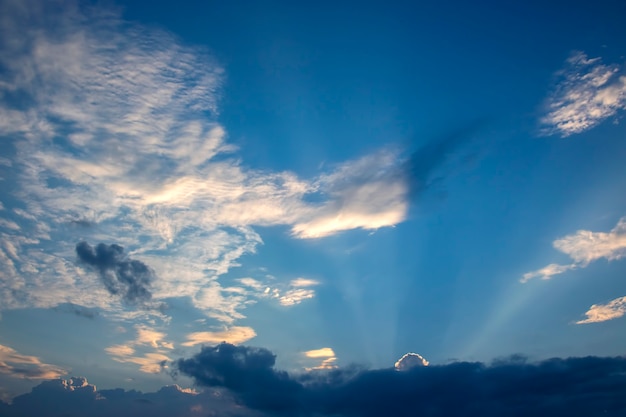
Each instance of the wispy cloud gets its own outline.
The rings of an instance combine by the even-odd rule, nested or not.
[[[315,297],[315,289],[309,288],[320,284],[319,282],[311,279],[298,278],[291,281],[287,290],[283,294],[277,291],[273,293],[274,297],[278,299],[281,305],[288,306],[299,304],[303,301]]]
[[[121,363],[131,363],[139,365],[139,370],[145,373],[159,373],[163,368],[163,363],[170,360],[169,353],[174,347],[173,343],[165,340],[165,333],[140,325],[135,326],[136,334],[136,338],[125,343],[110,346],[104,349],[111,357],[114,360]]]
[[[544,280],[549,280],[552,276],[557,275],[576,268],[576,264],[563,265],[557,264],[550,264],[536,271],[532,271],[524,274],[520,282],[525,283],[534,278],[540,278]]]
[[[67,374],[67,371],[59,367],[44,363],[36,356],[23,355],[8,346],[0,345],[0,372],[15,378],[38,380],[36,379],[55,379]]]
[[[302,303],[304,301],[315,297],[316,293],[313,287],[320,285],[319,281],[313,279],[300,277],[292,280],[286,283],[280,282],[276,282],[275,278],[270,276],[270,279],[264,282],[250,278],[244,278],[237,280],[245,287],[247,287],[246,293],[258,299],[272,299],[277,300],[282,306],[291,306]]]
[[[321,370],[336,369],[337,367],[336,363],[337,359],[336,355],[332,348],[325,347],[319,349],[311,350],[303,352],[305,357],[311,359],[321,359],[321,361],[318,365],[311,367],[304,368],[308,371],[315,370]]]
[[[613,300],[606,304],[593,304],[585,314],[587,318],[583,320],[578,321],[577,324],[597,323],[623,317],[626,313],[626,296],[624,296]]]
[[[620,111],[626,109],[626,76],[619,73],[624,70],[617,65],[603,65],[600,58],[589,58],[582,52],[573,52],[566,62],[565,68],[557,73],[559,81],[554,91],[546,101],[547,113],[541,120],[545,134],[559,134],[564,137],[590,129]]]
[[[585,230],[580,230],[573,234],[558,239],[553,242],[553,246],[558,250],[567,255],[572,259],[573,263],[568,265],[550,264],[538,270],[530,272],[524,274],[521,280],[524,283],[533,278],[539,277],[543,279],[548,279],[555,275],[577,268],[583,268],[589,265],[590,263],[599,259],[616,260],[626,256],[626,217],[622,217],[618,222],[616,226],[609,232],[596,232]]]
[[[203,332],[195,332],[187,335],[187,341],[182,343],[182,346],[192,346],[200,344],[215,344],[223,342],[234,344],[239,344],[248,341],[256,336],[256,332],[250,327],[235,326],[226,330],[211,332],[207,331]]]
[[[1,302],[4,308],[35,306],[48,308],[65,302],[104,310],[104,314],[129,317],[135,294],[156,301],[171,297],[186,297],[207,316],[228,324],[243,317],[247,294],[224,290],[218,278],[236,265],[243,254],[253,253],[262,241],[254,226],[288,225],[296,238],[317,238],[352,229],[375,229],[403,222],[407,208],[405,180],[394,173],[403,162],[399,152],[383,151],[334,166],[333,170],[310,179],[301,179],[295,173],[248,170],[235,155],[236,148],[226,141],[227,134],[216,118],[223,68],[203,49],[187,46],[168,33],[123,21],[115,12],[97,8],[51,8],[44,2],[28,0],[26,6],[17,2],[4,2],[0,31],[4,82],[0,86],[0,134],[11,138],[17,157],[11,162],[12,182],[16,184],[0,225],[4,237]],[[113,242],[126,250],[125,255],[153,268],[160,279],[152,281],[148,292],[144,279],[137,288],[142,294],[125,292],[121,300],[106,295],[114,287],[100,288],[98,279],[77,268],[74,244],[82,241]],[[314,290],[300,286],[287,290],[282,301],[293,304],[312,296]],[[18,40],[12,35],[19,26],[24,36]],[[320,196],[314,204],[308,197],[312,193]],[[78,224],[89,227],[67,227]]]

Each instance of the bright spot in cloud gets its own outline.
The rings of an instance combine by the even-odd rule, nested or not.
[[[419,354],[410,352],[402,356],[394,365],[395,369],[399,371],[405,371],[411,369],[415,367],[419,367],[428,366],[429,362]]]
[[[306,357],[312,359],[322,359],[318,366],[304,368],[308,371],[315,370],[325,370],[338,368],[335,364],[337,358],[333,349],[328,347],[302,352]]]
[[[215,344],[223,342],[234,344],[239,344],[248,341],[256,336],[256,332],[251,327],[235,326],[226,330],[213,332],[209,331],[203,332],[195,332],[187,335],[187,341],[182,343],[182,346],[193,346],[199,344]]]

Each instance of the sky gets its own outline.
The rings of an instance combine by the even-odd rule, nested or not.
[[[0,0],[0,415],[44,415],[58,409],[69,415],[305,415],[328,416],[423,415],[624,415],[626,380],[626,147],[626,5],[623,1],[567,2],[426,1],[422,2],[160,1]]]

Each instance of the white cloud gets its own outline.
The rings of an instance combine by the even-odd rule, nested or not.
[[[173,343],[165,340],[165,333],[140,325],[135,326],[136,334],[136,338],[124,344],[120,344],[110,346],[104,349],[115,361],[122,363],[131,363],[140,365],[139,370],[145,373],[159,373],[163,369],[162,362],[171,360],[168,355],[168,351],[174,348]]]
[[[256,333],[251,327],[235,326],[222,331],[207,332],[195,332],[187,335],[187,341],[181,344],[184,346],[193,346],[199,344],[215,344],[223,342],[234,344],[238,344],[243,343],[255,337]]]
[[[305,356],[309,358],[321,358],[334,357],[335,355],[334,351],[330,348],[328,347],[324,347],[324,348],[306,351],[304,353]]]
[[[592,262],[603,258],[610,261],[619,259],[626,256],[626,217],[622,217],[618,222],[616,226],[609,232],[594,232],[586,230],[580,230],[573,234],[558,239],[553,242],[553,246],[558,250],[566,254],[573,260],[572,264],[567,265],[551,264],[538,270],[526,273],[522,277],[521,282],[524,283],[533,278],[539,277],[543,279],[548,279],[555,275],[560,274],[569,270],[586,267]]]
[[[579,230],[575,234],[569,235],[555,241],[553,247],[568,255],[576,262],[582,265],[586,265],[598,259],[604,258],[608,260],[616,260],[626,256],[626,217],[620,219],[615,227],[609,232],[595,232],[584,230]]]
[[[530,272],[524,274],[520,282],[525,283],[531,279],[539,277],[544,280],[549,280],[552,276],[560,274],[572,269],[576,268],[576,264],[564,265],[554,264],[550,264],[538,270]]]
[[[626,76],[618,75],[620,68],[616,65],[607,65],[601,64],[600,58],[589,59],[583,52],[575,52],[569,58],[564,69],[557,74],[561,80],[554,92],[547,101],[547,115],[542,118],[541,122],[545,127],[545,132],[549,134],[557,133],[564,137],[590,129],[613,115],[618,111],[626,108]]]
[[[297,288],[288,290],[283,295],[279,296],[279,301],[281,305],[286,306],[292,306],[300,303],[305,300],[314,298],[315,294],[315,290],[307,289]]]
[[[2,373],[16,378],[37,380],[40,379],[54,379],[67,374],[67,371],[59,367],[44,363],[36,356],[23,355],[8,346],[0,345],[0,373]]]
[[[318,189],[323,191],[329,196],[329,200],[320,206],[310,218],[301,219],[293,226],[292,231],[295,236],[302,238],[319,238],[334,234],[340,231],[355,229],[373,230],[396,225],[405,219],[408,208],[408,185],[403,175],[398,175],[399,155],[389,150],[384,150],[341,165],[332,173],[320,176],[316,184]]]
[[[281,305],[286,306],[291,306],[299,304],[305,300],[314,298],[316,294],[314,290],[308,287],[319,285],[319,282],[315,280],[300,277],[290,281],[288,288],[284,293],[277,289],[272,292],[271,296],[278,299]]]
[[[334,369],[338,367],[335,364],[337,358],[333,349],[328,347],[317,349],[303,352],[304,356],[310,359],[322,359],[318,366],[304,368],[308,371],[315,370],[321,370]]]
[[[590,308],[585,314],[588,318],[578,321],[577,324],[581,324],[596,323],[610,320],[622,317],[626,314],[626,296],[612,300],[608,304],[592,305]]]
[[[419,354],[410,352],[402,356],[394,365],[395,369],[399,371],[405,371],[417,367],[428,366],[429,362]]]
[[[172,297],[186,297],[207,316],[228,325],[242,318],[250,293],[223,288],[219,277],[238,265],[242,255],[254,253],[262,240],[253,226],[287,225],[297,238],[317,238],[352,229],[375,229],[403,222],[407,208],[407,185],[398,170],[402,161],[398,153],[386,150],[335,166],[334,171],[305,180],[290,172],[259,171],[245,168],[234,154],[236,148],[227,142],[227,133],[217,120],[219,93],[224,70],[203,49],[186,46],[167,33],[125,22],[112,10],[48,7],[44,1],[4,2],[0,24],[0,64],[4,69],[0,95],[22,96],[28,98],[18,106],[5,100],[0,101],[0,136],[10,137],[18,153],[11,163],[18,209],[3,201],[12,218],[5,216],[0,223],[0,280],[0,304],[2,308],[51,307],[67,302],[103,310],[103,316],[123,319],[161,315],[160,311],[131,311],[108,293],[96,275],[76,265],[75,245],[78,241],[118,243],[129,255],[155,269],[156,277],[150,289],[155,302]],[[316,294],[302,283],[270,293],[284,305],[294,305]],[[321,196],[315,204],[307,196],[313,192]],[[11,35],[17,30],[24,35],[18,39]]]
[[[295,279],[290,282],[291,287],[307,287],[319,285],[319,281],[314,280],[312,279],[304,278],[300,277]]]

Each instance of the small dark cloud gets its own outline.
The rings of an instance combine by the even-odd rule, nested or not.
[[[154,278],[154,272],[147,265],[140,261],[131,259],[124,253],[124,248],[116,244],[108,245],[101,243],[94,247],[85,242],[81,242],[76,245],[76,252],[80,261],[96,270],[106,288],[111,294],[120,296],[128,304],[136,305],[145,304],[151,300],[152,295],[148,288]]]
[[[313,415],[342,416],[436,416],[445,417],[548,416],[555,417],[626,416],[626,361],[625,357],[605,358],[595,357],[552,359],[536,363],[529,363],[518,356],[491,364],[460,362],[446,365],[415,367],[400,373],[393,368],[376,370],[345,370],[320,371],[303,375],[291,375],[274,369],[275,356],[266,349],[236,346],[223,343],[214,347],[205,347],[192,358],[178,360],[174,364],[178,372],[193,378],[198,385],[227,388],[236,394],[245,405],[276,415],[302,416]]]
[[[481,119],[474,121],[454,130],[448,132],[435,139],[430,141],[413,152],[401,167],[401,172],[406,178],[409,185],[409,193],[411,198],[416,198],[427,189],[430,185],[438,180],[435,175],[449,159],[465,145],[471,141],[476,133],[483,129],[486,124],[486,120]]]
[[[98,312],[92,309],[87,308],[82,306],[70,303],[67,303],[56,306],[53,310],[58,312],[65,313],[73,314],[79,317],[90,319],[94,319],[98,316]]]
[[[73,219],[69,221],[70,224],[81,227],[85,228],[89,228],[95,225],[95,223],[86,219]]]

